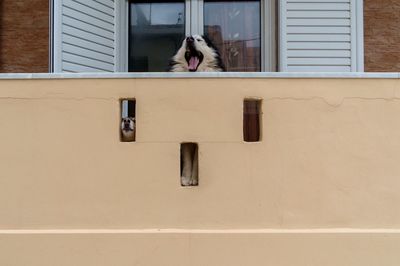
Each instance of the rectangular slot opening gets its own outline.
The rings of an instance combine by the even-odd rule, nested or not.
[[[243,107],[243,136],[245,142],[257,142],[261,141],[261,127],[262,123],[261,118],[262,112],[261,107],[262,101],[259,99],[245,99]]]
[[[134,142],[136,139],[136,100],[134,99],[122,99],[120,102],[121,111],[120,128],[120,141],[123,142]]]
[[[181,143],[180,152],[180,166],[181,186],[198,186],[199,180],[198,176],[199,172],[198,161],[198,143]]]

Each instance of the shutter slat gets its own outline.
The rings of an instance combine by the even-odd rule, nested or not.
[[[317,26],[307,27],[303,26],[299,26],[295,25],[297,26],[291,26],[287,27],[287,32],[288,34],[292,33],[299,34],[350,34],[351,32],[350,27],[342,27],[328,26],[330,27]]]
[[[350,66],[351,62],[349,58],[289,58],[288,60],[289,64],[293,66],[300,65],[324,66]]]
[[[108,0],[60,0],[61,16],[61,34],[60,38],[61,44],[60,54],[59,58],[61,71],[70,72],[114,72],[115,68],[115,48],[116,44],[115,39],[115,5],[114,1]]]
[[[288,18],[318,18],[322,19],[333,18],[350,18],[350,12],[348,11],[321,11],[317,10],[319,11],[288,11],[287,13]]]
[[[91,7],[86,4],[83,4],[77,1],[69,0],[63,0],[65,6],[72,7],[80,12],[84,13],[89,16],[94,17],[100,20],[107,22],[111,24],[114,24],[114,17],[112,12],[108,13],[108,14],[95,9],[94,7]]]
[[[317,50],[321,49],[324,50],[329,49],[338,50],[336,49],[350,50],[352,45],[348,42],[288,42],[287,46],[289,50],[292,49],[302,49]]]
[[[289,72],[351,72],[351,67],[347,66],[311,66],[308,65],[304,66],[289,66],[288,69]]]
[[[280,0],[280,32],[280,67],[281,71],[325,71],[329,72],[334,71],[356,71],[356,64],[356,33],[355,4],[357,0]]]
[[[299,2],[304,3],[304,2],[311,3],[330,3],[334,2],[339,3],[350,3],[350,0],[289,0],[288,3],[295,3]]]
[[[84,40],[102,45],[109,47],[113,49],[114,43],[114,41],[104,37],[88,32],[75,28],[69,27],[71,26],[64,25],[63,29],[66,34],[73,36],[77,38],[80,38]]]
[[[85,47],[81,47],[74,45],[72,45],[65,43],[64,42],[62,51],[70,53],[79,55],[84,57],[88,57],[93,59],[97,59],[101,61],[109,62],[113,62],[114,58],[114,57],[107,54],[100,53],[96,51],[91,50]]]
[[[297,18],[293,19],[288,19],[287,25],[290,26],[345,26],[350,27],[350,19],[344,18],[346,19],[300,19]]]
[[[114,9],[114,6],[115,4],[113,0],[94,0],[97,2],[104,5],[105,6],[109,7],[113,9]]]
[[[63,10],[65,16],[68,16],[84,22],[89,24],[98,26],[111,32],[115,31],[114,30],[114,25],[110,23],[103,21],[102,20],[88,15],[80,12],[69,7],[64,6]]]
[[[65,61],[63,61],[62,66],[62,71],[65,72],[77,73],[86,72],[106,72],[103,70],[87,66],[81,65],[77,63],[73,63]]]
[[[113,71],[113,65],[108,63],[105,63],[102,61],[85,57],[64,52],[63,55],[63,61],[72,62],[78,62],[78,60],[80,64],[90,67],[100,69],[106,71]]]
[[[290,58],[296,57],[309,58],[326,58],[335,57],[346,58],[350,58],[351,56],[350,50],[288,50],[287,54],[289,59]]]
[[[111,16],[114,12],[114,7],[112,6],[107,6],[94,0],[72,0],[74,1],[85,5],[91,7],[97,11],[99,11],[107,14]]]
[[[76,45],[82,47],[86,47],[90,49],[91,50],[110,55],[113,55],[114,53],[114,49],[95,43],[88,41],[72,36],[65,34],[63,36],[63,43],[66,43]]]
[[[341,3],[343,2],[333,3],[337,1],[333,0],[333,1],[325,3],[324,2],[308,3],[309,2],[301,3],[292,3],[290,2],[286,5],[288,6],[287,10],[289,11],[298,10],[317,10],[338,11],[346,11],[350,10],[350,4],[348,3]]]
[[[104,37],[110,39],[114,39],[114,32],[106,30],[103,29],[97,26],[85,23],[77,20],[73,18],[67,17],[65,16],[63,19],[63,25],[69,26],[71,27],[75,27],[88,32],[96,33],[96,34]]]
[[[341,34],[337,35],[329,34],[288,34],[287,40],[290,42],[292,41],[299,42],[306,40],[309,42],[350,42],[351,38],[350,34]]]

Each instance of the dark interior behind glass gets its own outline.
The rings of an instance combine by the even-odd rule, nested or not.
[[[162,72],[167,70],[170,59],[179,48],[185,35],[185,5],[184,1],[175,0],[171,1],[159,1],[130,1],[129,16],[129,72]]]

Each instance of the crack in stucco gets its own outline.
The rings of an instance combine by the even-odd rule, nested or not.
[[[284,101],[313,101],[318,100],[322,101],[327,105],[334,108],[338,108],[342,106],[345,102],[349,100],[370,101],[378,101],[380,100],[389,102],[398,101],[400,100],[400,97],[393,96],[391,97],[347,97],[337,98],[333,101],[331,97],[314,96],[308,97],[269,97],[263,98],[264,101],[277,101],[275,100]],[[75,101],[84,101],[88,100],[107,101],[119,101],[122,97],[45,97],[9,97],[11,96],[1,97],[0,95],[0,101],[14,100],[17,101],[19,100],[24,101],[34,100],[38,101],[43,100],[52,100]]]
[[[343,105],[345,101],[350,100],[371,101],[383,100],[384,101],[396,101],[400,100],[400,97],[392,97],[388,98],[382,97],[344,97],[339,100],[341,101],[335,101],[335,103],[332,102],[334,101],[329,101],[327,98],[318,96],[313,96],[305,98],[293,97],[277,97],[265,98],[264,101],[268,101],[281,100],[285,101],[289,100],[298,101],[307,101],[320,100],[324,102],[326,104],[334,108],[338,108],[342,106]]]
[[[19,100],[23,101],[30,100],[57,100],[76,101],[94,100],[105,101],[117,101],[121,98],[107,97],[0,97],[0,100]]]

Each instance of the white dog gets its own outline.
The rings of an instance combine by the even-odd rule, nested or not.
[[[135,141],[135,130],[136,132],[135,118],[129,117],[124,117],[126,118],[122,118],[121,125],[121,137],[122,141],[127,142]]]
[[[198,35],[194,35],[186,38],[183,42],[181,47],[173,57],[171,60],[169,72],[219,72],[224,71],[224,67],[221,60],[220,56],[217,50],[208,39],[203,36]]]

